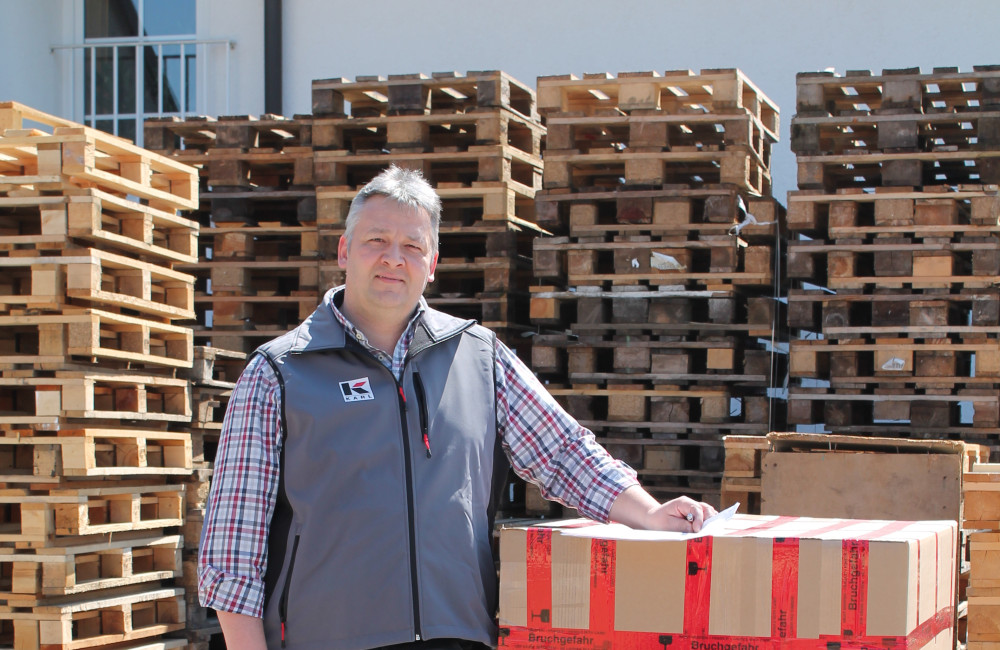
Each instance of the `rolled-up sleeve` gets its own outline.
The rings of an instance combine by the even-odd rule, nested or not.
[[[204,607],[262,618],[263,610],[268,531],[276,500],[279,477],[280,428],[281,400],[276,374],[262,357],[254,356],[244,371],[232,393],[222,427],[199,550],[199,600]]]
[[[509,348],[497,341],[497,361],[496,365],[498,430],[514,471],[522,478],[538,485],[544,497],[575,508],[584,516],[602,522],[608,522],[611,507],[621,492],[638,483],[635,471],[626,464],[613,458],[596,440],[593,432],[582,426],[562,408],[528,368]]]

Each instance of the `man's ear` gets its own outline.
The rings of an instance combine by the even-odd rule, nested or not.
[[[432,260],[430,264],[428,277],[427,281],[429,283],[434,281],[434,277],[436,266],[438,261],[439,253],[435,252],[433,256]]]
[[[348,249],[347,237],[343,235],[339,238],[338,247],[338,266],[341,268],[346,268]]]

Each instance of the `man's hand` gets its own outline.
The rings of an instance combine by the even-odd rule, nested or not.
[[[682,496],[662,504],[657,501],[639,486],[633,486],[619,494],[610,511],[611,520],[639,529],[681,532],[699,532],[705,520],[717,513],[716,509],[711,505]]]

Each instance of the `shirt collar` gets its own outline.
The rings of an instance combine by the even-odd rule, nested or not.
[[[345,285],[341,285],[328,294],[330,297],[329,305],[335,317],[344,329],[348,336],[364,343],[367,345],[367,336],[362,332],[344,315],[340,309],[343,303],[344,297]],[[403,337],[407,336],[412,332],[420,318],[427,308],[427,303],[422,295],[418,298],[418,303],[403,333]]]

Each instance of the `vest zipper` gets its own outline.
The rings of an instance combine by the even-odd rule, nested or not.
[[[423,443],[426,450],[427,458],[431,458],[432,456],[429,438],[429,425],[427,412],[426,399],[423,383],[418,372],[414,372],[413,377],[418,406],[421,430]]]
[[[291,578],[293,570],[300,537],[297,534],[294,540],[288,571],[286,575],[281,596],[279,602],[279,616],[280,622],[281,644],[282,649],[286,646],[286,630],[287,610],[288,596]]]
[[[422,638],[420,623],[419,594],[417,579],[417,566],[415,532],[415,510],[413,480],[411,462],[411,453],[406,413],[407,409],[405,396],[402,385],[397,381],[399,404],[402,426],[407,504],[409,553],[410,557],[411,585],[413,605],[415,640],[419,642]]]

